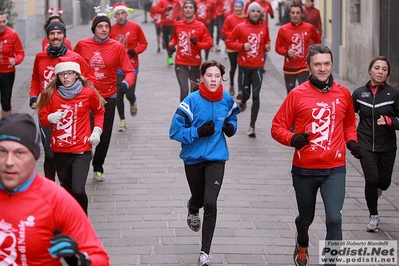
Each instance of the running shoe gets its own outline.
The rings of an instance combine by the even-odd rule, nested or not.
[[[309,265],[310,257],[309,259],[308,248],[306,247],[301,247],[296,241],[295,248],[293,255],[293,259],[296,266],[305,266]]]
[[[255,127],[250,126],[248,130],[247,134],[249,137],[256,138]]]
[[[187,219],[187,223],[189,227],[192,231],[197,232],[200,230],[201,226],[201,222],[200,218],[199,213],[191,213],[189,207],[189,201],[187,202],[188,212]]]
[[[239,105],[240,111],[240,112],[244,112],[246,109],[246,102],[240,101]]]
[[[120,121],[118,125],[118,130],[119,132],[123,132],[126,131],[126,122],[124,121]]]
[[[378,232],[379,228],[380,219],[379,219],[378,215],[370,215],[370,220],[367,226],[367,232]]]
[[[169,65],[173,65],[174,63],[173,58],[172,57],[168,57],[167,60],[167,64]]]
[[[93,173],[93,180],[96,182],[103,182],[105,181],[105,177],[104,177],[103,173],[102,173],[98,171],[97,171]]]
[[[235,94],[234,86],[232,85],[230,85],[229,92],[231,96],[234,96]]]
[[[198,261],[198,266],[211,266],[210,261],[211,256],[202,251],[201,251]]]
[[[137,114],[138,109],[137,106],[136,101],[134,104],[130,106],[130,112],[131,116],[136,116]]]

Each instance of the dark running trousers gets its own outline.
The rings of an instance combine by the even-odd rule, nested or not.
[[[90,162],[92,158],[92,154],[91,151],[87,151],[81,154],[65,153],[55,153],[54,158],[55,163],[58,177],[62,186],[76,199],[87,215],[88,202],[87,193],[86,195],[85,186],[90,166]]]
[[[309,244],[308,230],[314,219],[315,214],[316,200],[318,189],[320,190],[324,205],[326,218],[326,225],[327,229],[326,240],[342,240],[342,211],[345,195],[345,173],[337,173],[326,176],[311,176],[293,175],[293,185],[295,190],[296,198],[299,214],[296,218],[295,221],[297,229],[297,242],[302,247],[307,247]]]
[[[387,190],[391,183],[391,179],[396,156],[396,151],[390,152],[374,152],[365,150],[365,154],[360,160],[363,171],[365,178],[365,196],[370,216],[371,215],[378,215],[378,194],[377,187],[384,191]]]
[[[116,98],[106,98],[106,103],[104,107],[105,108],[104,119],[103,131],[100,138],[100,143],[96,146],[94,154],[92,163],[93,167],[93,172],[99,172],[104,173],[103,165],[105,161],[111,138],[116,106]]]
[[[118,113],[120,120],[125,120],[125,116],[124,109],[125,108],[124,101],[124,96],[125,94],[131,106],[135,103],[136,99],[135,93],[137,78],[138,75],[136,71],[136,74],[135,79],[133,85],[129,88],[128,88],[126,92],[121,92],[121,83],[126,75],[117,75],[117,97],[116,104]]]
[[[217,200],[223,180],[225,165],[223,162],[205,162],[197,164],[189,165],[185,164],[185,172],[191,193],[191,197],[189,201],[189,208],[191,213],[198,213],[200,208],[204,208],[202,232],[202,243],[201,250],[208,254],[210,253],[211,244],[216,224],[217,212]]]

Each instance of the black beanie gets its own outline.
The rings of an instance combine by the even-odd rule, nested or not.
[[[0,121],[0,141],[7,140],[18,142],[23,145],[27,147],[32,153],[37,161],[40,155],[40,135],[32,116],[26,113],[16,113],[3,117]]]
[[[187,4],[192,4],[194,7],[194,13],[196,13],[197,9],[197,5],[195,1],[191,0],[187,0],[183,3],[183,7]]]
[[[49,33],[53,30],[61,30],[59,31],[63,32],[63,33],[66,38],[66,29],[64,24],[58,21],[55,21],[51,22],[48,26],[46,32],[48,37],[49,35]]]
[[[95,33],[95,29],[98,23],[102,22],[104,21],[108,23],[111,30],[111,22],[108,16],[104,15],[98,15],[94,17],[92,21],[92,25],[91,29],[93,34]]]

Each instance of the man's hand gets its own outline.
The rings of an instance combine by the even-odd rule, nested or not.
[[[135,57],[137,54],[135,50],[133,49],[129,49],[128,52],[129,55],[133,57]]]
[[[364,155],[364,151],[362,147],[355,141],[353,140],[349,140],[347,144],[347,148],[350,150],[352,155],[357,159],[361,159]]]
[[[33,109],[35,108],[35,105],[37,101],[37,97],[33,96],[31,97],[30,98],[29,103],[29,107]]]
[[[81,266],[90,266],[90,260],[87,255],[85,255],[79,252],[78,246],[74,238],[70,236],[61,233],[56,235],[50,239],[51,246],[48,250],[52,258],[62,257],[70,266],[74,265]]]
[[[305,145],[309,144],[308,136],[309,138],[310,134],[308,133],[303,132],[303,133],[294,134],[290,142],[290,144],[293,148],[294,147],[299,150],[303,148]]]

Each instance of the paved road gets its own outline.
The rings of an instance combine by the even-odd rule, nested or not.
[[[179,90],[173,67],[166,66],[166,52],[156,53],[155,29],[152,23],[142,25],[149,42],[148,50],[140,56],[140,72],[137,85],[138,113],[136,117],[130,117],[126,106],[127,122],[127,132],[116,132],[117,116],[115,120],[115,128],[105,166],[106,182],[98,184],[93,182],[90,174],[87,184],[89,199],[89,216],[95,228],[110,256],[112,265],[196,265],[200,249],[200,234],[192,232],[186,225],[187,210],[185,206],[189,193],[182,162],[179,158],[180,144],[167,138],[170,121],[179,103]],[[213,265],[291,265],[295,231],[294,221],[297,211],[290,175],[290,168],[293,149],[279,144],[270,137],[271,120],[286,95],[282,74],[282,57],[276,54],[273,47],[268,56],[261,96],[261,104],[258,121],[256,125],[257,139],[248,138],[246,134],[249,125],[250,109],[239,115],[238,133],[228,141],[231,156],[226,166],[226,171],[218,205],[218,220],[211,252]],[[368,215],[363,193],[364,183],[359,162],[349,155],[347,169],[347,186],[343,217],[344,240],[373,239],[395,240],[399,238],[399,188],[394,183],[380,200],[381,231],[375,234],[365,232]],[[26,49],[26,60],[18,67],[13,100],[14,111],[35,114],[28,106],[29,83],[35,54],[40,50],[41,40],[34,40]],[[315,220],[310,229],[310,251],[312,265],[317,264],[318,241],[325,237],[324,209],[319,196]],[[90,25],[82,25],[66,31],[74,46],[79,39],[91,36]],[[228,61],[224,53],[211,52],[210,58],[222,61],[228,69]],[[140,24],[143,20],[143,13],[139,10],[129,17]],[[278,28],[274,26],[275,20],[270,20],[273,46]],[[398,163],[395,167],[395,181],[398,177]],[[353,91],[354,85],[343,82]],[[42,158],[37,165],[41,172]]]

